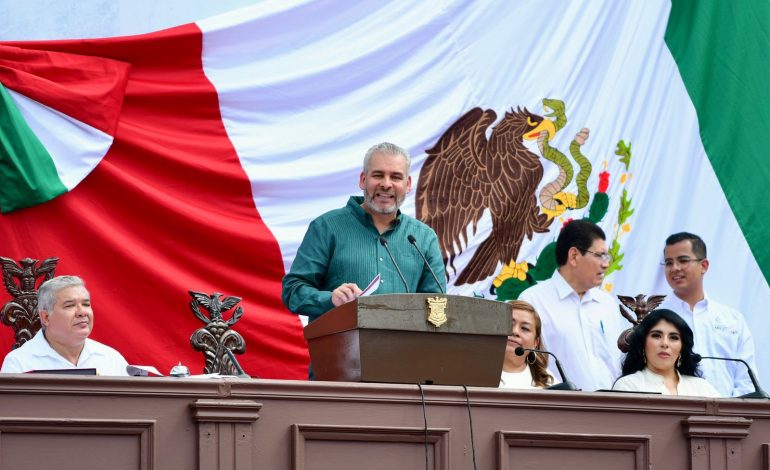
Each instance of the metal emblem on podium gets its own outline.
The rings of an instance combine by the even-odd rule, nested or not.
[[[448,299],[439,297],[430,297],[426,299],[428,304],[429,312],[427,319],[427,321],[434,325],[435,327],[439,327],[447,322],[446,310]]]

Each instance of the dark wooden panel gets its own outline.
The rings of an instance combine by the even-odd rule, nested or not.
[[[30,419],[0,419],[0,469],[38,469],[77,470],[102,468],[113,470],[152,470],[154,466],[154,421],[108,420],[72,420],[34,418]]]
[[[362,468],[369,470],[423,470],[425,466],[425,429],[414,428],[359,426],[308,425],[300,424],[292,426],[293,444],[292,470],[321,470],[325,469],[346,470],[358,470]],[[448,429],[435,429],[428,429],[427,444],[428,468],[436,470],[449,470]]]
[[[611,434],[530,433],[500,431],[498,435],[498,469],[503,470],[526,468],[585,470],[605,469],[624,470],[648,470],[650,459],[650,436]]]

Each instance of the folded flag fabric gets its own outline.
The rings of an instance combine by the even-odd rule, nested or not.
[[[88,175],[104,156],[111,145],[122,105],[129,64],[105,58],[41,50],[30,50],[4,45],[0,47],[0,121],[2,145],[0,149],[0,170],[4,183],[0,188],[0,211],[5,212],[45,202],[73,188]]]

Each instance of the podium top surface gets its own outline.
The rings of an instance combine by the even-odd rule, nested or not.
[[[375,329],[440,333],[454,333],[488,335],[509,335],[512,328],[511,307],[506,303],[478,298],[443,294],[386,294],[363,297],[331,310],[306,327],[304,331],[306,340],[354,329]],[[447,299],[443,312],[447,320],[438,327],[427,320],[430,315],[441,316],[441,306],[430,308],[428,299]]]

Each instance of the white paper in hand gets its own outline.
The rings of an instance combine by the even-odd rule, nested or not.
[[[362,297],[370,295],[376,291],[379,287],[381,278],[381,274],[378,273],[377,275],[362,292],[358,297]]]

